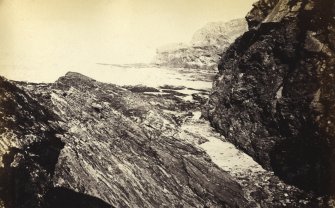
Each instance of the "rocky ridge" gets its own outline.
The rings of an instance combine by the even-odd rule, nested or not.
[[[168,115],[159,111],[128,90],[109,84],[101,83],[76,73],[70,73],[51,84],[13,83],[2,78],[0,83],[1,95],[1,147],[2,165],[0,169],[0,194],[4,207],[132,207],[172,207],[244,207],[248,204],[240,185],[234,181],[230,175],[215,165],[203,150],[180,138],[176,129],[176,122]]]
[[[314,200],[312,195],[308,195],[295,187],[286,185],[270,172],[264,170],[248,156],[238,151],[220,135],[210,128],[207,121],[199,120],[201,108],[206,101],[207,91],[201,91],[197,94],[192,94],[193,100],[181,94],[186,87],[162,85],[159,90],[170,90],[164,93],[142,86],[132,86],[121,87],[111,84],[101,83],[80,74],[70,72],[54,83],[44,84],[14,82],[1,78],[0,86],[1,98],[0,106],[2,115],[1,119],[2,129],[1,151],[2,163],[0,167],[0,207],[10,208],[15,207],[44,207],[48,208],[67,207],[93,208],[108,207],[263,207],[315,207],[319,202]]]

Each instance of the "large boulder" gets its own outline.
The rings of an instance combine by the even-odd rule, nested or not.
[[[219,65],[219,72],[215,79],[206,113],[212,125],[230,141],[250,155],[264,167],[273,171],[284,180],[307,190],[313,190],[319,193],[334,193],[335,186],[333,162],[335,158],[334,152],[335,120],[335,26],[335,2],[331,0],[297,0],[293,1],[285,0],[259,0],[247,16],[249,31],[235,41],[223,56]]]

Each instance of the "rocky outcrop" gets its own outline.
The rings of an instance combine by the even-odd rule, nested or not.
[[[1,201],[0,205],[3,207],[40,207],[41,203],[40,197],[44,195],[48,189],[52,187],[51,181],[60,152],[64,145],[60,138],[58,138],[57,133],[62,135],[63,129],[58,126],[56,121],[58,119],[57,115],[51,112],[12,83],[0,78],[0,111],[1,115],[0,124],[0,132],[1,136],[0,145],[0,154],[1,158],[0,169],[0,191]]]
[[[335,85],[334,67],[335,61],[335,4],[333,0],[325,0],[321,1],[313,0],[304,1],[300,0],[291,1],[287,0],[259,0],[247,16],[250,30],[235,41],[222,58],[210,97],[206,113],[212,125],[230,141],[257,160],[264,167],[273,171],[285,181],[298,186],[306,190],[313,190],[320,194],[327,193],[334,193],[334,153],[335,119],[334,115]]]
[[[190,44],[179,43],[177,44],[173,44],[157,49],[157,54],[153,61],[156,65],[177,68],[183,68],[204,69],[213,70],[217,69],[218,62],[222,54],[235,39],[245,32],[247,28],[247,22],[243,19],[237,19],[226,22],[213,22],[209,23],[194,33]]]
[[[14,83],[3,78],[0,79],[1,139],[0,195],[2,206],[11,208],[30,207],[171,207],[247,207],[248,203],[240,185],[234,181],[230,175],[214,164],[203,150],[179,137],[176,121],[170,116],[126,89],[110,84],[101,83],[77,73],[70,73],[51,84]]]

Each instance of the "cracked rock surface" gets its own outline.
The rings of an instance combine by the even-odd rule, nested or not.
[[[335,114],[334,110],[335,86],[334,66],[335,62],[335,2],[331,0],[318,1],[314,0],[297,0],[293,1],[283,0],[259,0],[246,17],[249,24],[249,31],[235,41],[230,47],[222,58],[207,107],[206,114],[212,126],[224,135],[226,139],[251,156],[265,168],[269,170],[273,170],[275,174],[288,183],[293,184],[307,191],[312,191],[321,195],[334,193],[334,150]]]
[[[241,187],[230,175],[214,164],[203,150],[180,138],[176,129],[176,123],[171,117],[155,108],[132,92],[114,85],[101,83],[77,73],[70,73],[51,84],[14,83],[1,78],[0,82],[2,123],[1,142],[2,165],[0,169],[0,194],[3,207],[135,207],[244,207],[248,204]]]

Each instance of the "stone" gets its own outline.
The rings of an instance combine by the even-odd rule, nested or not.
[[[287,183],[295,185],[307,191],[311,190],[321,194],[334,193],[335,182],[332,177],[335,169],[333,165],[335,138],[334,113],[335,87],[334,73],[333,69],[335,53],[331,37],[335,34],[332,28],[335,23],[333,19],[335,4],[332,0],[306,2],[301,0],[294,1],[278,0],[261,0],[256,3],[247,17],[250,30],[235,41],[222,57],[218,75],[216,76],[205,114],[216,129],[239,148],[250,155],[265,168],[272,171]],[[302,7],[293,11],[289,8]]]
[[[16,83],[0,77],[0,118],[1,148],[0,155],[4,164],[0,167],[0,203],[9,208],[44,207],[48,208],[59,207],[157,207],[163,205],[169,207],[246,207],[248,202],[240,185],[226,172],[216,166],[202,149],[179,138],[177,124],[170,116],[148,103],[136,94],[116,85],[101,83],[77,73],[68,73],[53,83],[32,85],[25,83]],[[50,99],[42,99],[41,94],[50,95]],[[100,111],[103,113],[92,113],[92,108]],[[31,135],[28,140],[26,135]],[[62,96],[65,92],[67,96]]]

